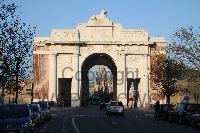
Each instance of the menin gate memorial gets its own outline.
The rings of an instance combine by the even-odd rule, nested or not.
[[[89,83],[87,75],[90,68],[95,65],[106,65],[111,71],[113,75],[113,100],[121,100],[126,106],[129,101],[130,95],[135,90],[137,90],[139,95],[138,105],[144,106],[156,97],[156,90],[153,90],[153,85],[150,79],[150,68],[151,60],[157,52],[165,53],[166,40],[162,37],[149,37],[148,32],[142,29],[124,29],[121,24],[112,22],[107,15],[107,11],[102,10],[99,15],[92,16],[87,23],[79,23],[75,29],[53,29],[50,37],[35,37],[34,42],[34,99],[46,99],[50,101],[55,101],[59,103],[63,100],[65,100],[68,106],[74,106],[87,105],[88,101]]]

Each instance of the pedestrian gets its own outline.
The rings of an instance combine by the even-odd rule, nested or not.
[[[137,106],[137,100],[135,100],[134,103],[134,110],[136,110]]]
[[[65,103],[63,99],[62,101],[62,107],[66,106],[65,105]]]
[[[154,118],[157,120],[159,120],[160,108],[160,102],[158,100],[155,105],[155,111]]]
[[[137,108],[138,97],[136,96],[135,95],[134,104],[134,110],[138,109]]]

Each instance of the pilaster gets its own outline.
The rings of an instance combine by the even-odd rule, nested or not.
[[[49,90],[48,94],[49,92],[48,99],[50,101],[56,101],[57,95],[57,54],[49,54]]]

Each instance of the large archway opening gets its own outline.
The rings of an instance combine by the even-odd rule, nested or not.
[[[113,100],[117,100],[117,68],[111,56],[108,55],[104,53],[96,53],[87,57],[83,63],[81,69],[81,83],[80,98],[81,106],[88,106],[89,100],[89,93],[90,81],[88,77],[88,73],[91,68],[96,65],[103,65],[109,68],[109,69],[112,73],[112,88],[113,90],[111,98]]]

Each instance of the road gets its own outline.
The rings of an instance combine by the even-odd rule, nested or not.
[[[98,107],[92,106],[88,107],[76,108],[56,108],[52,109],[52,120],[49,121],[40,127],[35,129],[34,133],[148,133],[174,133],[172,132],[179,133],[199,133],[200,129],[187,126],[179,125],[174,123],[170,123],[166,121],[155,121],[153,118],[153,111],[149,110],[136,110],[138,111],[130,110],[126,110],[125,112],[125,116],[107,116],[104,111],[99,111]]]

